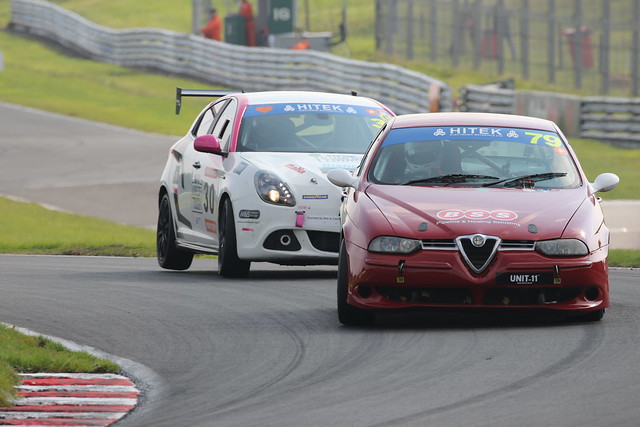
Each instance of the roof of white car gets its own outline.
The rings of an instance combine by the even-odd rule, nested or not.
[[[250,104],[288,103],[294,102],[297,103],[336,103],[367,106],[373,105],[380,106],[380,104],[370,98],[345,94],[328,93],[308,91],[266,91],[262,92],[248,92],[238,96],[244,96]]]

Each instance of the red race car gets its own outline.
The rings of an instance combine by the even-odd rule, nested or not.
[[[346,325],[365,325],[375,321],[375,311],[412,308],[455,308],[546,309],[578,316],[583,321],[599,321],[609,304],[608,261],[609,234],[596,193],[612,190],[620,181],[615,174],[603,173],[590,183],[579,165],[575,154],[557,125],[548,120],[514,115],[471,113],[431,113],[399,116],[386,123],[354,173],[339,169],[329,171],[328,178],[332,183],[345,189],[341,215],[342,226],[337,287],[339,321]]]

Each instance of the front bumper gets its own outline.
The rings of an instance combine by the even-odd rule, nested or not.
[[[347,300],[348,304],[365,309],[437,308],[506,308],[581,311],[585,312],[609,307],[609,290],[606,253],[598,253],[578,258],[547,258],[535,252],[500,252],[485,271],[479,275],[472,273],[466,265],[458,251],[423,251],[407,256],[373,254],[354,245],[348,245],[349,265],[349,290]],[[505,274],[510,275],[545,277],[549,279],[539,283],[517,284],[501,284]]]
[[[241,212],[250,210],[234,205],[238,255],[242,259],[250,261],[265,261],[288,265],[337,264],[339,244],[339,230],[340,226],[337,210],[319,209],[302,209],[298,207],[292,207],[268,206],[261,209],[259,218],[242,218]]]

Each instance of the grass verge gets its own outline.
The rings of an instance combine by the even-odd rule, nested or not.
[[[0,197],[0,209],[3,213],[0,217],[0,253],[25,254],[88,255],[121,256],[135,257],[155,256],[155,235],[153,231],[138,227],[122,225],[99,219],[46,209],[34,203],[25,203]],[[32,225],[39,224],[38,228]]]
[[[64,372],[93,373],[115,373],[120,370],[119,366],[113,362],[95,357],[86,352],[78,351],[70,351],[60,344],[42,336],[25,335],[11,327],[0,324],[0,406],[9,406],[11,399],[15,398],[15,386],[20,382],[16,371],[27,373],[45,372],[50,373]]]

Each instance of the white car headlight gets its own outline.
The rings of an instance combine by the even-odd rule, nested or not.
[[[588,255],[589,251],[585,243],[576,239],[554,239],[556,240],[538,241],[535,245],[535,250],[546,256],[562,257],[579,256],[583,256]]]
[[[370,252],[394,254],[409,254],[414,252],[421,248],[421,242],[420,240],[391,236],[380,236],[373,239],[369,244],[368,249]]]
[[[270,172],[262,170],[257,172],[254,178],[254,182],[256,190],[261,199],[265,202],[278,205],[295,206],[296,202],[294,197],[288,186],[277,176]]]

